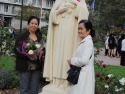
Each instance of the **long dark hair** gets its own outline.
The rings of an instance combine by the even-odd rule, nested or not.
[[[89,30],[90,28],[90,33],[91,37],[94,37],[95,35],[95,30],[93,28],[92,23],[88,20],[82,20],[78,23],[81,24],[79,23],[84,23],[86,30]]]

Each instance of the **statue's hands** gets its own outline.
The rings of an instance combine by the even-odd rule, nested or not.
[[[57,12],[57,14],[60,14],[67,11],[68,7],[69,6],[67,6],[60,8]]]
[[[78,1],[76,0],[72,0],[68,2],[75,4],[76,6],[78,3]]]

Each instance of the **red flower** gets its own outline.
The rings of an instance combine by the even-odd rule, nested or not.
[[[107,76],[106,75],[105,80],[108,80],[110,78]]]
[[[99,50],[95,51],[98,53],[101,51]]]
[[[97,72],[96,77],[100,77],[100,74],[98,73]]]
[[[111,81],[107,82],[108,86],[111,82],[109,82]]]
[[[106,64],[103,64],[103,68],[106,68]]]
[[[100,81],[104,81],[104,78],[100,77]]]

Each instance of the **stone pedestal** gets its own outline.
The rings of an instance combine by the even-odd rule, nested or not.
[[[70,92],[70,87],[69,87],[65,89],[58,88],[51,85],[48,85],[44,86],[41,93],[38,94],[69,94]]]

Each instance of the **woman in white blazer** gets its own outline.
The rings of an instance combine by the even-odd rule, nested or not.
[[[93,36],[94,38],[95,32],[92,28],[92,23],[90,21],[86,20],[81,20],[78,25],[78,33],[80,38],[82,38],[82,40],[79,44],[79,45],[74,54],[73,58],[72,58],[69,60],[67,60],[69,64],[69,65],[73,65],[78,67],[82,67],[82,69],[81,69],[79,77],[78,82],[76,85],[72,85],[72,87],[70,93],[71,94],[94,94],[95,86],[95,80],[94,65],[94,48],[92,38]],[[84,66],[84,67],[81,66],[85,65]]]

